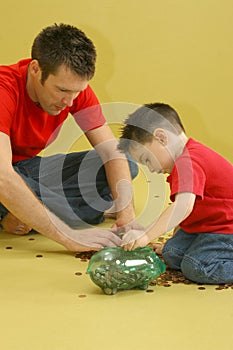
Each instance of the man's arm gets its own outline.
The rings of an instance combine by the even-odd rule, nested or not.
[[[11,163],[12,161],[12,154],[10,140],[8,136],[0,131],[0,201],[18,220],[51,239],[61,244],[71,251],[81,251],[95,249],[99,249],[105,246],[120,245],[120,239],[110,231],[102,229],[73,230],[52,213],[39,201],[31,190],[18,174],[14,170]]]
[[[135,214],[133,204],[133,194],[132,183],[129,168],[128,162],[124,154],[123,154],[117,150],[117,141],[108,125],[105,124],[99,128],[86,132],[86,136],[92,145],[96,149],[103,161],[109,186],[113,197],[116,210],[116,226],[123,226],[135,220]]]

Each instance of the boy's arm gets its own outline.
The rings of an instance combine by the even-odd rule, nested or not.
[[[193,193],[185,192],[176,195],[175,200],[160,216],[157,221],[150,226],[145,232],[141,232],[137,238],[134,231],[132,235],[131,232],[125,234],[123,238],[123,245],[126,250],[131,250],[140,247],[146,246],[150,242],[157,238],[161,235],[171,230],[177,226],[189,216],[192,212],[196,197]]]

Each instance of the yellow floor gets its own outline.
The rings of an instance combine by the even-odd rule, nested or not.
[[[59,245],[38,234],[32,234],[21,237],[8,235],[0,232],[0,318],[0,349],[5,350],[126,350],[150,349],[167,350],[171,349],[192,350],[231,350],[233,345],[233,289],[218,290],[215,286],[206,286],[201,290],[199,285],[171,284],[169,288],[159,285],[150,287],[151,292],[137,290],[123,291],[111,296],[104,295],[100,289],[93,284],[86,273],[88,261],[84,261],[73,254],[68,252]],[[144,181],[143,190],[136,190],[136,207],[141,222],[149,222],[154,211],[158,213],[166,201],[166,190],[158,182],[161,178],[155,182],[141,174],[138,182]],[[110,225],[109,221],[104,225]]]

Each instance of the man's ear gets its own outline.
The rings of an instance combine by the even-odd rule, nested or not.
[[[35,59],[31,61],[30,64],[30,73],[34,76],[40,74],[41,70],[39,64],[39,62]]]
[[[155,139],[159,141],[163,146],[167,146],[168,142],[168,137],[166,131],[163,129],[158,128],[156,129],[155,129],[153,134]]]

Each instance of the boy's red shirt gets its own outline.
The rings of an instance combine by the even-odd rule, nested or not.
[[[210,232],[214,233],[233,234],[233,166],[225,159],[220,155],[214,151],[200,143],[190,138],[187,143],[183,152],[177,159],[171,174],[167,179],[170,185],[171,191],[171,200],[174,201],[176,193],[189,192],[196,194],[196,199],[192,213],[179,225],[185,231],[191,233]]]

